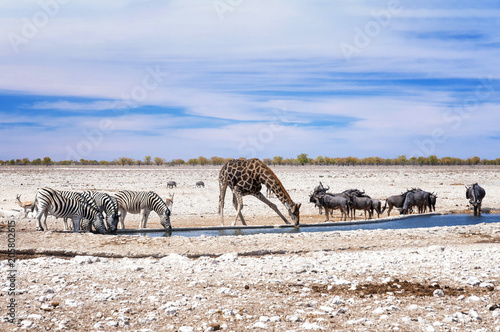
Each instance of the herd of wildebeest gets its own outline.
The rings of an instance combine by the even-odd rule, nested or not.
[[[319,209],[320,214],[325,210],[326,221],[329,221],[329,216],[332,210],[340,210],[341,214],[341,220],[347,220],[349,215],[352,219],[356,219],[356,210],[363,210],[366,220],[368,212],[368,218],[373,218],[375,212],[378,218],[387,209],[388,217],[393,209],[398,209],[400,214],[423,213],[435,211],[437,195],[418,188],[412,188],[398,195],[394,195],[387,198],[383,208],[381,201],[377,199],[373,199],[363,191],[356,189],[349,189],[339,193],[328,193],[329,188],[326,189],[321,182],[310,195],[310,203],[314,203]],[[466,186],[466,197],[473,208],[475,217],[480,215],[482,201],[486,193],[484,189],[476,183],[470,186]]]

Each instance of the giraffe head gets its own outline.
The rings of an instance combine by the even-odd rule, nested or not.
[[[299,210],[301,206],[301,203],[295,204],[294,202],[292,205],[286,204],[287,209],[294,225],[295,227],[299,226],[299,222],[300,218]]]

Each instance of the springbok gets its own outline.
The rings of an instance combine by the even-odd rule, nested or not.
[[[20,199],[21,194],[17,194],[16,197],[17,204],[22,208],[24,209],[25,214],[24,218],[27,218],[27,215],[33,203],[32,201],[28,201],[22,202]]]
[[[167,206],[170,210],[172,210],[174,194],[170,194],[169,192],[169,197],[167,197],[165,201]]]

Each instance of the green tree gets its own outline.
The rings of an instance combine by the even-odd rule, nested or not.
[[[154,160],[154,164],[158,166],[164,165],[165,164],[165,160],[163,158],[159,157],[155,157]]]
[[[428,158],[428,162],[432,165],[437,165],[439,163],[439,159],[434,155],[430,155]]]
[[[406,165],[408,163],[408,159],[407,159],[406,155],[402,155],[400,156],[396,159],[396,163],[400,165]]]
[[[215,156],[212,156],[210,159],[210,163],[213,165],[223,165],[225,162],[224,158]]]
[[[198,161],[200,165],[204,165],[208,164],[208,159],[202,156],[199,156],[198,159]]]
[[[40,165],[42,164],[42,160],[39,158],[37,158],[33,160],[32,163],[34,165]]]
[[[199,160],[196,158],[192,158],[194,159],[189,159],[187,163],[192,166],[195,166],[199,164]]]
[[[279,156],[274,156],[273,159],[273,164],[281,165],[283,162],[283,157]]]
[[[185,161],[182,159],[174,159],[176,160],[172,160],[171,163],[171,164],[176,165],[181,165],[185,164]]]
[[[318,165],[325,163],[325,158],[322,156],[317,156],[314,160],[314,164],[320,164]]]
[[[297,155],[297,162],[300,164],[305,165],[303,164],[308,164],[310,161],[308,157],[308,154],[304,153]]]
[[[147,165],[151,165],[151,156],[145,156],[144,161],[145,164]]]

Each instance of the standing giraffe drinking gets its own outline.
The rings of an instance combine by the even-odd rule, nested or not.
[[[261,193],[262,185],[266,185],[286,207],[295,227],[299,227],[299,211],[301,204],[295,204],[292,200],[280,181],[268,166],[258,159],[254,158],[246,160],[240,159],[227,162],[221,169],[219,176],[219,185],[220,189],[219,204],[219,213],[222,225],[224,225],[224,218],[223,214],[225,195],[228,185],[233,193],[233,204],[236,210],[236,217],[231,226],[235,225],[239,217],[243,225],[247,225],[241,212],[243,205],[242,197],[246,195],[252,195],[266,204],[278,214],[283,219],[286,224],[291,224],[278,209],[276,205],[271,202]]]

